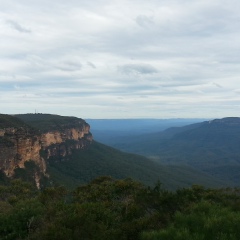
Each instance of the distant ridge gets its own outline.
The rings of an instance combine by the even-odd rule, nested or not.
[[[240,186],[240,117],[227,117],[222,119],[217,119],[189,125],[182,127],[170,128],[161,132],[139,136],[131,145],[127,142],[119,142],[114,146],[126,151],[145,155],[146,156],[154,156],[154,159],[165,164],[186,164],[197,169],[216,177],[224,181],[232,182],[233,185]]]

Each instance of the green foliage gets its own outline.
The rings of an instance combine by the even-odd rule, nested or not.
[[[31,161],[26,161],[24,164],[24,168],[16,168],[14,171],[13,179],[19,179],[25,182],[28,182],[32,184],[32,185],[36,185],[36,177],[37,175],[40,179],[40,188],[43,188],[51,185],[50,182],[49,178],[48,178],[40,171],[39,166],[37,166],[35,162],[30,160]]]
[[[87,124],[84,120],[80,118],[63,116],[50,114],[18,114],[20,115],[15,115],[15,116],[33,127],[38,129],[42,131],[43,132],[58,130],[62,130],[64,128],[69,127],[67,128],[76,127],[79,123],[82,124]]]
[[[9,183],[9,179],[5,174],[2,169],[1,171],[0,169],[0,186],[3,185],[7,185]]]
[[[12,204],[14,204],[22,200],[29,199],[36,195],[37,191],[36,186],[28,182],[24,182],[19,179],[17,179],[11,181],[10,186],[0,186],[1,196],[1,200],[6,201],[7,201]]]
[[[53,158],[49,159],[47,168],[52,180],[56,183],[67,187],[74,188],[81,184],[86,183],[100,176],[111,176],[118,179],[130,177],[152,187],[159,179],[162,182],[164,187],[173,190],[182,187],[189,187],[193,184],[196,183],[211,187],[224,186],[221,182],[215,181],[215,179],[205,174],[203,174],[191,168],[175,166],[169,166],[161,165],[142,156],[134,154],[125,153],[94,141],[89,148],[83,151],[81,150],[74,150],[71,155],[59,162],[59,159],[55,159]]]
[[[0,186],[0,239],[45,240],[57,240],[61,239],[78,240],[84,239],[95,240],[105,239],[112,240],[145,240],[172,239],[187,240],[193,239],[198,240],[207,239],[234,240],[240,238],[238,227],[240,223],[240,189],[206,189],[200,186],[194,186],[190,188],[180,189],[175,192],[166,191],[159,182],[153,187],[148,187],[131,179],[116,180],[108,176],[104,176],[93,180],[88,184],[80,186],[71,192],[61,186],[48,188],[38,192],[31,184],[16,180],[12,181],[9,186]]]
[[[17,127],[15,128],[21,127],[25,127],[27,124],[23,121],[13,116],[4,114],[0,114],[0,129],[6,128]]]
[[[2,137],[1,135],[0,139],[0,143],[1,147],[13,147],[14,145],[14,143],[6,137],[4,136]]]
[[[25,238],[27,236],[33,231],[37,228],[41,221],[41,215],[43,212],[43,206],[39,201],[32,199],[28,200],[28,199],[23,200],[25,201],[19,201],[13,206],[11,210],[6,213],[0,215],[0,230],[2,239],[12,239],[12,240]]]
[[[36,198],[37,194],[37,190],[34,186],[29,183],[23,182],[20,180],[13,180],[10,185],[6,186],[0,186],[0,239],[9,239],[13,240],[18,239],[25,239],[25,237],[29,235],[31,231],[34,231],[40,220],[43,209],[42,204]]]
[[[39,170],[35,163],[32,161],[28,161],[24,163],[25,168],[16,168],[14,171],[14,178],[24,180],[22,181],[30,182],[34,184],[35,182],[35,176],[36,172],[39,172]]]
[[[187,214],[179,212],[176,213],[174,219],[174,223],[165,229],[148,233],[144,233],[142,236],[142,240],[176,240],[174,239],[183,240],[193,240],[191,239],[200,240],[210,239],[229,240],[236,240],[240,238],[239,226],[240,222],[240,212],[233,212],[231,209],[214,204],[209,202],[203,201],[194,205],[191,209]]]

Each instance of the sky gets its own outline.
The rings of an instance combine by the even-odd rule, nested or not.
[[[23,113],[48,113],[85,118],[219,118],[240,115],[240,0],[120,0],[25,0],[0,0],[0,113],[12,114]]]

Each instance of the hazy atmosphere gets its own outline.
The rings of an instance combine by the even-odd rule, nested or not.
[[[216,118],[231,116],[240,116],[240,87],[239,83],[240,71],[240,32],[239,1],[233,0],[226,1],[220,0],[169,0],[165,1],[153,0],[146,1],[140,0],[122,1],[98,0],[87,1],[77,0],[54,0],[50,1],[20,0],[0,1],[0,97],[1,105],[0,112],[8,114],[15,113],[37,112],[76,116],[84,118]]]

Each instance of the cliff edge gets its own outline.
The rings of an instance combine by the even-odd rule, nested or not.
[[[83,119],[72,117],[65,117],[57,115],[45,114],[25,114],[12,116],[8,115],[0,114],[0,169],[9,177],[13,176],[16,168],[24,168],[25,162],[32,160],[39,168],[41,173],[46,174],[46,162],[52,158],[60,160],[71,154],[74,149],[86,149],[92,143],[92,135],[90,132],[90,125],[86,123]]]

